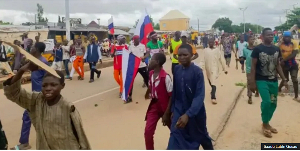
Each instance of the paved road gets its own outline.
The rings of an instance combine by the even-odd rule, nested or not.
[[[142,79],[140,75],[137,76],[134,86],[133,98],[133,102],[129,104],[123,104],[122,100],[118,97],[118,86],[113,78],[113,68],[111,67],[102,69],[102,76],[93,83],[88,83],[88,78],[83,81],[79,81],[75,80],[71,81],[66,81],[66,86],[62,93],[68,100],[74,103],[79,110],[82,118],[84,127],[90,142],[93,149],[145,149],[144,144],[144,129],[145,123],[144,121],[145,113],[150,101],[143,98],[146,88],[142,88]],[[212,105],[210,101],[210,92],[211,88],[206,81],[206,95],[207,121],[208,129],[211,134],[215,132],[223,118],[223,116],[226,112],[240,88],[234,85],[236,82],[240,82],[244,77],[240,70],[236,70],[230,67],[228,75],[221,74],[217,88],[217,96],[219,103],[216,105]],[[20,132],[22,119],[23,109],[7,100],[3,95],[3,90],[0,90],[0,98],[1,102],[0,107],[0,116],[9,141],[9,147],[11,147],[18,143]],[[155,149],[165,149],[167,145],[169,136],[169,129],[158,124],[155,136]],[[35,146],[35,132],[32,128],[30,139],[30,142],[34,150]],[[171,65],[170,60],[168,60],[164,67],[170,74]],[[30,90],[30,83],[22,86]],[[86,71],[85,77],[89,77],[89,73]],[[201,49],[197,51],[202,55]],[[194,62],[198,63],[199,59]],[[232,67],[235,66],[233,61]],[[96,108],[95,104],[99,105]]]

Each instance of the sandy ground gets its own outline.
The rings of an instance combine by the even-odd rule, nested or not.
[[[87,136],[93,149],[109,149],[113,150],[120,149],[145,149],[144,139],[145,113],[150,101],[143,98],[146,89],[142,87],[142,79],[139,74],[134,82],[133,103],[125,105],[118,96],[118,86],[113,78],[113,67],[103,68],[101,77],[93,83],[88,83],[89,72],[86,72],[84,81],[66,81],[66,86],[62,93],[69,101],[73,102],[80,113]],[[229,75],[222,73],[219,78],[219,83],[217,86],[217,95],[218,105],[212,105],[210,101],[210,87],[206,80],[206,95],[205,104],[207,112],[207,126],[210,134],[215,135],[216,130],[223,119],[225,114],[239,91],[241,87],[235,86],[235,83],[245,81],[245,75],[239,70],[233,69],[235,62],[232,62],[232,68],[228,69]],[[217,142],[218,149],[238,149],[236,143],[245,140],[251,144],[257,142],[252,136],[242,135],[250,129],[255,127],[254,131],[257,131],[257,136],[260,137],[259,131],[260,121],[258,100],[251,106],[240,100],[229,123],[222,135]],[[3,94],[3,90],[0,90],[0,117],[9,142],[9,148],[18,143],[22,120],[23,109],[7,100]],[[168,128],[162,126],[159,121],[156,131],[155,138],[155,149],[166,149],[169,136],[169,132]],[[288,106],[285,107],[288,112],[283,113],[295,116],[299,115],[299,109],[297,114],[296,110],[297,106],[294,104],[290,110]],[[32,128],[30,138],[30,143],[35,150],[35,132]],[[170,60],[168,60],[164,67],[170,74],[171,67]],[[279,107],[274,119],[274,121],[279,118],[278,113],[282,113],[283,108]],[[237,137],[233,137],[227,134],[231,128]],[[30,83],[22,86],[27,89],[30,89]],[[276,126],[280,132],[282,124],[277,124]],[[296,122],[293,127],[288,125],[296,130]],[[248,124],[247,121],[257,122]],[[251,112],[245,112],[246,110],[250,110],[252,106]],[[199,54],[202,54],[201,50],[198,50]],[[255,108],[258,112],[252,112]],[[250,124],[255,124],[251,128]],[[248,147],[243,149],[252,149]],[[194,62],[198,63],[199,59]],[[289,123],[293,122],[291,119]],[[231,139],[233,141],[226,141]]]
[[[300,103],[292,100],[292,96],[288,95],[278,98],[278,105],[276,110],[270,123],[274,127],[278,130],[279,134],[273,134],[273,138],[267,138],[262,135],[260,101],[261,103],[261,98],[257,98],[253,97],[253,104],[249,105],[247,102],[248,99],[247,94],[247,90],[246,88],[238,102],[223,132],[217,141],[216,145],[216,149],[245,150],[261,150],[261,143],[300,143],[300,131],[299,127],[300,123],[300,113],[299,106],[300,108]]]

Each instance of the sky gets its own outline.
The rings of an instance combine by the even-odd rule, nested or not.
[[[93,20],[97,22],[97,19],[100,18],[100,24],[107,26],[109,17],[113,16],[115,26],[125,26],[132,27],[135,23],[136,20],[140,18],[146,8],[149,15],[151,15],[155,23],[158,23],[160,18],[170,11],[176,9],[180,11],[184,14],[190,17],[190,24],[194,29],[198,29],[198,18],[199,20],[199,28],[201,31],[210,29],[213,23],[220,17],[229,17],[233,22],[233,24],[239,24],[243,22],[243,13],[239,8],[247,8],[245,12],[245,22],[262,25],[264,27],[274,27],[285,21],[285,14],[284,9],[292,9],[293,5],[300,8],[300,0],[69,0],[70,14],[70,18],[82,18],[82,23],[87,24]],[[65,0],[0,0],[0,20],[7,22],[12,22],[16,25],[26,22],[34,22],[35,17],[34,17],[37,12],[37,2],[44,7],[44,16],[48,18],[50,22],[58,22],[58,15],[65,17]]]

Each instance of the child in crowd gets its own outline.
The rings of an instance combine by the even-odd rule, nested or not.
[[[166,56],[162,53],[155,53],[152,57],[149,66],[149,72],[150,70],[149,77],[150,77],[149,82],[149,86],[147,91],[145,95],[145,99],[149,99],[149,95],[151,92],[151,101],[147,111],[145,121],[146,119],[145,133],[144,133],[146,148],[148,150],[154,150],[154,143],[153,138],[157,124],[160,118],[164,118],[163,119],[164,126],[168,126],[170,129],[170,112],[166,112],[169,103],[171,98],[172,93],[173,85],[170,75],[163,69],[163,65],[166,61]]]

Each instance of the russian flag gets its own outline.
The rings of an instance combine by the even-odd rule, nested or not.
[[[114,27],[113,22],[113,18],[111,15],[111,17],[108,21],[108,28],[110,32],[111,35],[114,35]]]
[[[148,39],[147,39],[149,34],[154,30],[152,24],[150,17],[145,9],[145,12],[139,20],[139,21],[136,27],[135,32],[135,33],[133,34],[141,36],[140,37],[140,42],[145,45],[148,43]]]
[[[141,59],[137,57],[128,51],[129,50],[123,49],[122,60],[122,75],[123,85],[122,100],[127,101],[127,100],[129,93],[130,92],[134,82],[135,77],[138,71],[139,66],[141,61]]]

